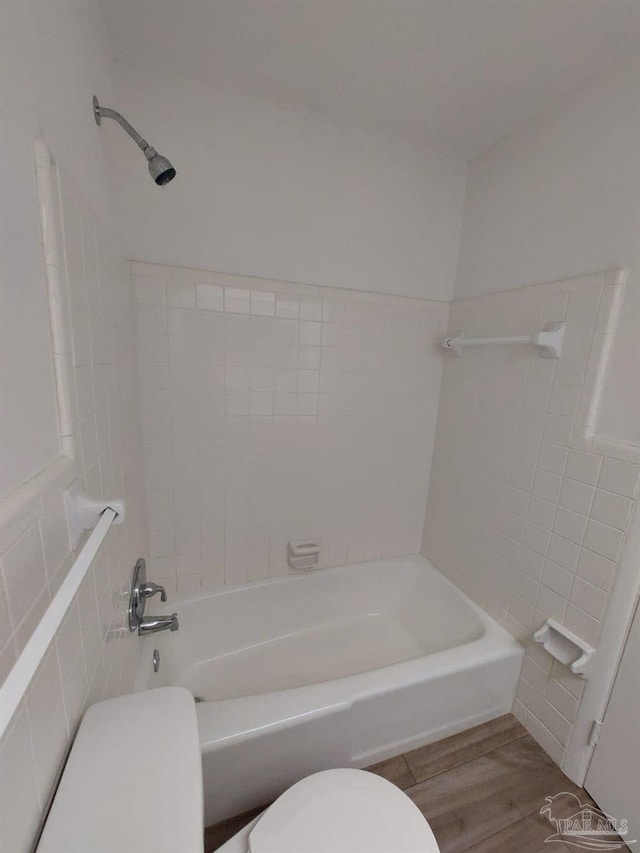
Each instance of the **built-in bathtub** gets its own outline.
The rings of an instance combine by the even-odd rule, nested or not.
[[[176,601],[181,630],[145,637],[137,687],[141,689],[172,684],[187,686],[200,701],[197,707],[205,784],[205,820],[207,825],[271,800],[292,783],[310,772],[337,766],[362,767],[493,718],[511,710],[523,652],[515,640],[422,557],[410,557],[347,566],[207,592]],[[160,671],[152,672],[153,649],[160,650]]]

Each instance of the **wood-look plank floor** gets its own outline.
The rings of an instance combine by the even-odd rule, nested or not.
[[[443,740],[395,757],[368,768],[392,782],[405,791],[429,821],[442,853],[568,853],[577,849],[560,842],[544,843],[554,830],[548,820],[539,814],[546,798],[565,791],[576,794],[583,803],[593,803],[585,791],[572,783],[528,734],[513,716],[509,714]],[[262,810],[258,809],[208,828],[205,832],[205,852],[212,853]],[[567,817],[572,811],[562,812],[562,804],[556,803],[556,816]],[[573,810],[575,803],[569,798],[565,808]]]

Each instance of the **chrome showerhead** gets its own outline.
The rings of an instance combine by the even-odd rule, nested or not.
[[[147,160],[150,174],[157,185],[162,186],[170,182],[176,176],[176,170],[168,159],[161,155],[142,137],[137,132],[121,114],[114,110],[100,105],[96,96],[93,96],[93,110],[95,121],[100,126],[103,117],[111,118],[116,121],[136,143],[144,153]]]
[[[148,165],[149,171],[156,184],[162,186],[170,182],[176,176],[176,171],[169,160],[155,151],[150,145],[144,152],[148,160]]]

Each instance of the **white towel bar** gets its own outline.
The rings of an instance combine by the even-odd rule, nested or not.
[[[107,507],[102,513],[97,524],[79,553],[69,572],[41,619],[0,689],[0,739],[5,733],[54,637],[68,610],[101,545],[106,535],[118,514],[113,508]]]
[[[455,336],[446,337],[442,342],[443,348],[452,351],[454,355],[461,356],[461,348],[468,346],[516,344],[531,344],[537,346],[541,357],[552,358],[558,358],[561,353],[562,343],[566,326],[565,322],[547,323],[541,331],[529,336],[493,337],[485,338],[465,338],[462,333]]]

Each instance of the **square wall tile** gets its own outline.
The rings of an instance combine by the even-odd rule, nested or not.
[[[640,469],[640,465],[611,458],[606,458],[603,462],[598,481],[598,488],[630,498],[635,496]]]
[[[146,489],[153,503],[149,518],[154,572],[176,578],[178,587],[242,582],[287,573],[286,541],[314,534],[323,537],[322,566],[416,551],[421,534],[443,359],[442,351],[425,347],[426,329],[441,328],[447,309],[432,303],[358,294],[332,289],[328,298],[319,298],[313,288],[276,282],[271,290],[266,280],[257,289],[249,279],[174,269],[169,279],[177,285],[167,289],[166,333],[160,315],[143,318],[139,330],[141,352],[168,362],[168,369],[151,361],[153,382],[149,382],[148,362],[141,357],[140,375],[144,390],[143,440]],[[519,537],[522,517],[508,511],[504,517],[506,537]],[[163,333],[169,338],[168,352],[151,341]],[[196,530],[184,528],[191,514],[203,520]],[[223,524],[223,534],[211,538],[210,526]],[[520,513],[525,513],[527,494],[521,490]],[[391,341],[394,358],[384,358]],[[353,335],[344,339],[345,320]]]

